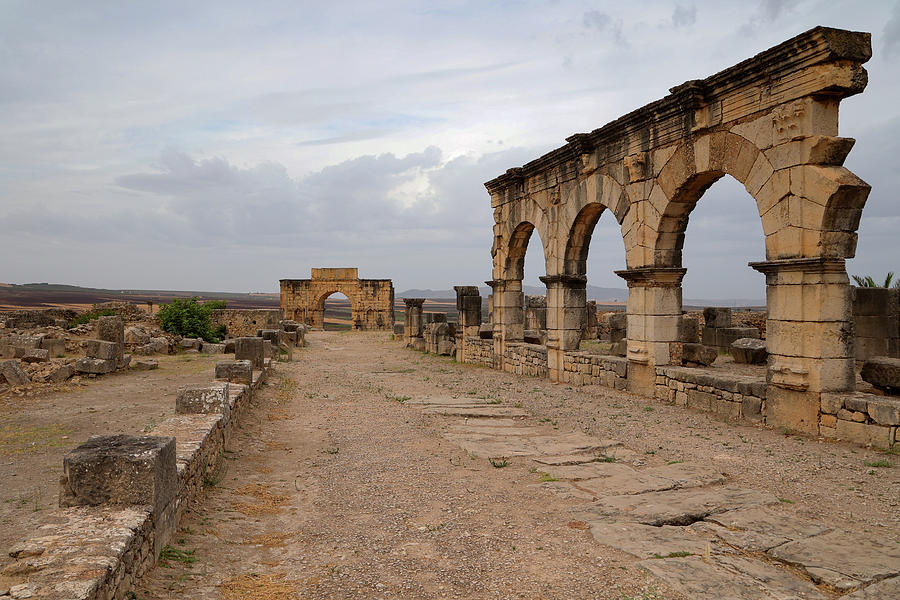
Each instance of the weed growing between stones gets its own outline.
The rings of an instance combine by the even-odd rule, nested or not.
[[[503,468],[508,466],[511,464],[509,460],[501,457],[496,459],[494,458],[489,458],[490,464],[495,468]]]

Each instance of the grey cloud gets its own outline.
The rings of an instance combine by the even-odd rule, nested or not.
[[[697,10],[695,5],[691,5],[690,7],[685,7],[677,4],[672,15],[672,23],[675,28],[685,27],[693,25],[696,21]]]
[[[895,57],[900,55],[900,2],[895,3],[890,17],[885,26],[882,33],[882,40],[885,55],[888,57]]]

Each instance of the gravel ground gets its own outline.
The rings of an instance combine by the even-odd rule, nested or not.
[[[531,411],[530,422],[622,441],[648,466],[683,460],[709,464],[728,473],[730,484],[772,492],[799,516],[840,523],[843,530],[866,531],[897,544],[900,496],[899,468],[867,467],[865,462],[896,459],[871,450],[785,435],[777,431],[718,422],[710,417],[639,396],[598,387],[573,388],[536,379],[518,377],[407,350],[384,334],[319,332],[310,335],[311,346],[295,354],[295,363],[281,364],[240,423],[215,484],[183,520],[169,559],[152,571],[134,592],[140,600],[188,596],[194,598],[541,598],[683,599],[635,565],[636,558],[598,544],[568,510],[580,501],[564,499],[540,488],[530,460],[515,458],[499,469],[485,457],[470,455],[441,436],[459,418],[424,414],[406,402],[423,397],[487,398]]]

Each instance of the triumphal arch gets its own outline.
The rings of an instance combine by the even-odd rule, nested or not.
[[[817,27],[717,74],[671,88],[671,94],[591,132],[572,135],[564,146],[486,183],[494,210],[493,245],[493,355],[502,363],[507,344],[522,341],[524,320],[522,283],[525,252],[532,233],[537,230],[545,257],[547,296],[547,370],[551,379],[560,381],[566,353],[578,349],[585,300],[586,260],[594,228],[603,211],[610,211],[620,226],[626,269],[617,272],[628,284],[627,319],[628,388],[653,396],[656,367],[681,363],[682,247],[691,211],[712,183],[727,175],[743,184],[761,219],[766,260],[749,265],[766,276],[768,317],[767,410],[770,424],[784,423],[814,432],[822,393],[854,390],[855,378],[850,288],[844,260],[854,257],[859,220],[871,187],[841,165],[855,142],[838,134],[838,110],[841,100],[865,90],[868,75],[862,65],[871,57],[870,34]]]
[[[313,327],[323,328],[325,300],[334,293],[342,293],[349,299],[351,307],[351,327],[357,330],[393,330],[394,320],[394,291],[391,279],[359,279],[357,268],[312,268],[310,279],[280,279],[280,296],[282,313],[285,318],[308,324]]]

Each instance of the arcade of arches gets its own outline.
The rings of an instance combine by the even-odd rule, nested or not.
[[[522,341],[524,325],[522,280],[525,251],[534,229],[538,231],[545,256],[547,296],[547,373],[552,380],[561,381],[566,352],[577,351],[585,302],[586,262],[591,234],[602,213],[608,209],[620,224],[627,269],[617,272],[627,283],[627,360],[629,389],[653,396],[658,367],[681,363],[682,266],[681,252],[689,215],[707,188],[726,174],[741,182],[758,208],[763,230],[766,261],[749,265],[766,275],[768,367],[767,414],[770,423],[815,432],[822,393],[854,390],[855,378],[850,291],[844,260],[855,256],[856,231],[870,187],[842,165],[855,140],[838,136],[839,101],[863,91],[868,79],[862,64],[871,57],[870,34],[817,27],[713,76],[674,87],[669,95],[589,133],[572,135],[564,146],[486,183],[494,211],[492,328],[494,364],[502,369],[509,345]]]
[[[392,331],[394,323],[394,291],[391,279],[359,279],[357,268],[312,268],[310,279],[280,279],[281,310],[284,318],[293,320],[318,328],[324,328],[324,318],[325,302],[330,295],[338,292],[343,294],[350,300],[352,328],[356,330],[383,330]]]

